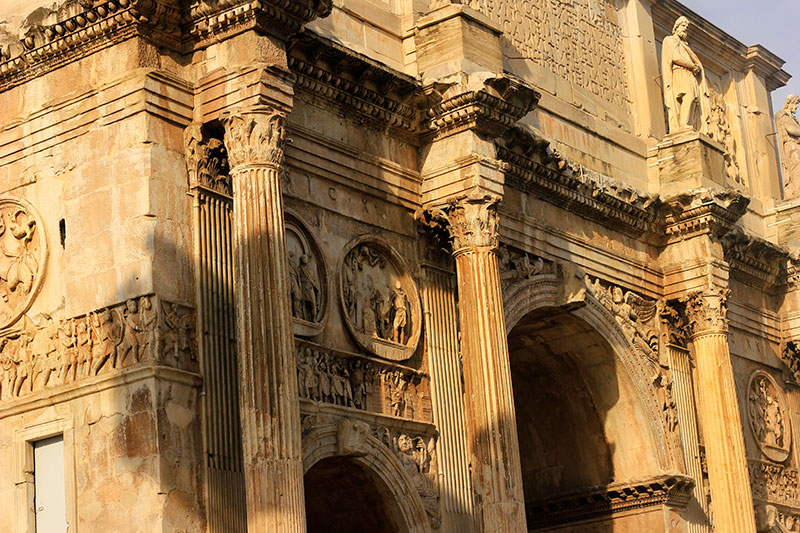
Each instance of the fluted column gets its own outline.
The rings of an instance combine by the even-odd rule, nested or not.
[[[236,322],[241,420],[246,490],[248,532],[305,532],[305,515],[299,410],[289,297],[283,210],[280,179],[284,140],[283,115],[272,108],[255,108],[228,114],[222,117],[233,185],[234,269],[236,288]]]
[[[698,408],[706,446],[706,455],[712,502],[714,532],[755,533],[756,529],[741,421],[728,341],[727,289],[692,293],[686,300],[686,309],[695,353],[698,401]]]
[[[452,238],[457,275],[466,410],[476,529],[483,532],[514,532],[527,531],[526,526],[518,439],[497,254],[497,198],[492,196],[471,196],[460,199],[441,210],[441,215],[447,220]]]

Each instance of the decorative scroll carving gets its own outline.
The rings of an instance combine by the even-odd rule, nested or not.
[[[189,187],[201,186],[229,196],[233,194],[226,150],[222,140],[217,138],[204,136],[202,124],[192,123],[184,131],[185,156],[189,177]]]
[[[558,76],[627,111],[629,102],[622,33],[614,11],[606,8],[603,2],[595,0],[577,0],[554,3],[548,0],[519,0],[512,2],[497,0],[460,1],[483,13],[504,29],[503,45],[506,57],[523,57]]]
[[[497,249],[499,243],[498,238],[498,217],[497,208],[500,198],[492,195],[476,193],[457,198],[444,206],[434,207],[428,211],[428,218],[433,222],[439,224],[447,229],[452,240],[452,247],[455,254],[477,247],[487,247],[493,249]]]
[[[268,165],[279,166],[283,159],[284,144],[286,140],[284,128],[284,115],[276,110],[268,107],[245,111],[237,110],[223,113],[221,120],[225,128],[224,140],[231,168],[247,165]]]
[[[770,375],[762,371],[757,371],[751,376],[748,387],[748,416],[752,432],[759,447],[766,457],[773,461],[782,462],[788,458],[791,444],[791,431],[785,402],[777,385]]]
[[[347,325],[358,344],[371,353],[390,360],[399,361],[410,358],[417,348],[421,331],[421,308],[416,286],[406,270],[398,254],[382,243],[364,238],[349,246],[342,265],[340,297]]]
[[[173,303],[161,302],[160,308],[154,296],[142,296],[89,314],[56,322],[45,315],[36,323],[25,316],[14,328],[5,330],[0,337],[0,399],[9,400],[32,392],[76,382],[101,374],[140,364],[153,362],[196,372],[195,318],[193,309]]]
[[[699,335],[705,332],[728,332],[727,299],[731,291],[727,289],[693,292],[684,299],[689,326],[692,335]]]
[[[295,335],[304,336],[314,336],[321,333],[328,304],[327,275],[322,254],[319,247],[307,229],[302,225],[297,217],[290,213],[285,213],[286,241],[290,283],[290,301]]]
[[[784,193],[784,198],[788,199],[797,197],[800,192],[800,123],[795,115],[800,101],[800,97],[791,93],[786,99],[783,109],[776,113],[775,119],[781,150],[781,160],[783,173]]]
[[[748,465],[753,496],[757,500],[796,508],[800,508],[800,502],[798,488],[798,473],[796,469],[777,464],[759,461],[748,461]]]
[[[45,269],[45,262],[47,257],[46,242],[40,220],[31,207],[20,200],[11,198],[2,198],[0,202],[0,331],[10,327],[28,310],[41,284]]]

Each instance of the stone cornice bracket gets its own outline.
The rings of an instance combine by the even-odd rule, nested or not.
[[[230,35],[252,28],[285,40],[299,32],[305,24],[319,17],[326,17],[332,9],[332,0],[194,0],[189,7],[185,16],[188,27],[187,34],[197,48],[211,42],[219,35]]]
[[[446,204],[435,206],[426,210],[425,218],[430,226],[447,229],[451,240],[454,256],[476,249],[482,248],[496,251],[499,245],[498,232],[498,215],[497,208],[500,201],[500,197],[475,191],[470,194],[458,197]]]
[[[789,252],[776,245],[758,237],[749,234],[740,227],[736,226],[720,239],[724,252],[726,261],[731,266],[731,275],[743,282],[761,289],[773,289],[784,286],[789,282],[787,276],[790,257]]]
[[[224,141],[231,169],[235,172],[239,167],[254,166],[267,166],[278,168],[282,164],[286,136],[284,128],[285,115],[273,108],[267,106],[253,109],[226,111],[221,115],[220,120],[225,128]]]
[[[737,191],[729,189],[724,190],[710,189],[697,189],[665,199],[666,213],[665,218],[667,242],[672,242],[702,234],[709,234],[716,238],[720,238],[730,231],[741,217],[746,213],[750,200]]]
[[[508,130],[515,126],[517,122],[535,108],[541,96],[532,86],[514,76],[506,74],[489,76],[484,72],[485,77],[477,83],[470,83],[465,87],[447,83],[441,84],[434,83],[425,88],[429,92],[439,93],[440,102],[428,108],[422,129],[431,140],[438,140],[468,130],[472,130],[493,138],[499,137]]]
[[[693,339],[704,335],[727,334],[730,321],[727,317],[727,300],[730,293],[730,289],[710,289],[705,291],[698,291],[691,293],[681,301],[685,304],[685,310],[688,321],[688,329]]]

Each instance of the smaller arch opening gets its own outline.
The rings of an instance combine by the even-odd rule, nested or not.
[[[309,469],[304,478],[307,525],[307,532],[312,533],[347,533],[359,531],[378,533],[392,533],[405,530],[388,488],[378,477],[352,459],[344,457],[330,457],[320,461]]]

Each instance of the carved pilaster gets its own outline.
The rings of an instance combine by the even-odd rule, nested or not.
[[[526,531],[519,448],[497,253],[498,241],[497,196],[473,194],[459,199],[431,214],[435,220],[446,223],[451,235],[456,262],[468,437],[475,510],[476,530],[488,532]]]
[[[711,490],[714,522],[713,526],[716,531],[730,531],[755,532],[752,497],[748,473],[740,413],[728,341],[727,301],[729,289],[711,289],[690,294],[684,301],[695,354],[698,402],[698,410],[705,440],[709,482]]]
[[[241,417],[246,487],[248,531],[305,532],[305,518],[297,378],[289,297],[289,280],[280,174],[284,144],[283,115],[271,108],[258,108],[240,112],[226,113],[222,118],[235,193],[233,211],[235,298]]]

